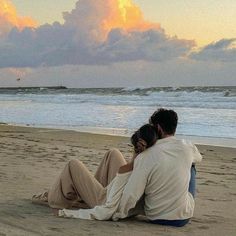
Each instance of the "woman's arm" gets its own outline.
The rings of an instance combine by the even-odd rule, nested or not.
[[[120,174],[129,172],[133,170],[134,161],[138,154],[139,153],[134,152],[136,151],[134,150],[132,159],[131,160],[129,163],[123,166],[121,166],[118,172],[119,174],[120,172]]]
[[[146,143],[144,140],[140,139],[137,144],[138,149],[134,149],[133,156],[131,162],[123,166],[121,166],[118,172],[119,174],[120,172],[120,174],[129,172],[133,170],[134,161],[137,156],[146,149],[147,144]]]
[[[134,162],[133,161],[123,166],[121,166],[118,172],[119,174],[120,172],[120,174],[129,172],[133,170],[133,164]]]

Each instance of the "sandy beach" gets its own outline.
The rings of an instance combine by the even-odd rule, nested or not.
[[[185,235],[198,236],[202,235],[213,236],[223,235],[227,236],[236,235],[236,149],[203,145],[198,147],[202,154],[204,159],[197,167],[198,172],[197,177],[197,193],[195,214],[190,224],[182,228],[174,228],[148,224],[141,218],[129,219],[118,222],[107,221],[105,222],[58,218],[54,216],[49,208],[44,206],[34,205],[30,202],[33,194],[41,192],[49,187],[55,178],[60,172],[67,161],[74,158],[77,158],[84,162],[93,173],[105,152],[109,149],[113,147],[119,148],[128,160],[131,156],[131,148],[127,145],[130,139],[121,137],[91,134],[71,131],[0,125],[0,235],[89,235],[146,235],[181,236]]]

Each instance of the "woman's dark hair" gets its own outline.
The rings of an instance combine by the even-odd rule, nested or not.
[[[137,144],[140,139],[143,139],[147,144],[146,148],[148,148],[155,144],[157,140],[157,133],[155,127],[149,124],[145,124],[134,133],[131,138],[131,142],[135,149],[136,147],[137,149]]]

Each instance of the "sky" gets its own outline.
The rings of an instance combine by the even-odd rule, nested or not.
[[[207,85],[236,85],[236,0],[180,0],[176,1],[170,0],[52,0],[43,1],[23,0],[0,0],[0,86],[41,86],[64,85],[70,87],[100,87],[127,86],[131,87],[142,86],[184,86]]]

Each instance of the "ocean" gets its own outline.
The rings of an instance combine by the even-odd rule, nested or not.
[[[228,144],[236,147],[236,87],[179,87],[177,88],[167,87],[165,88],[89,88],[70,89],[60,88],[36,88],[0,89],[0,122],[15,125],[24,125],[38,127],[57,128],[108,134],[129,136],[135,130],[147,122],[152,113],[158,108],[163,107],[175,110],[178,114],[179,118],[179,122],[177,130],[177,135],[191,137],[194,141],[201,140],[209,143],[209,140],[215,140],[215,144],[220,145]]]

